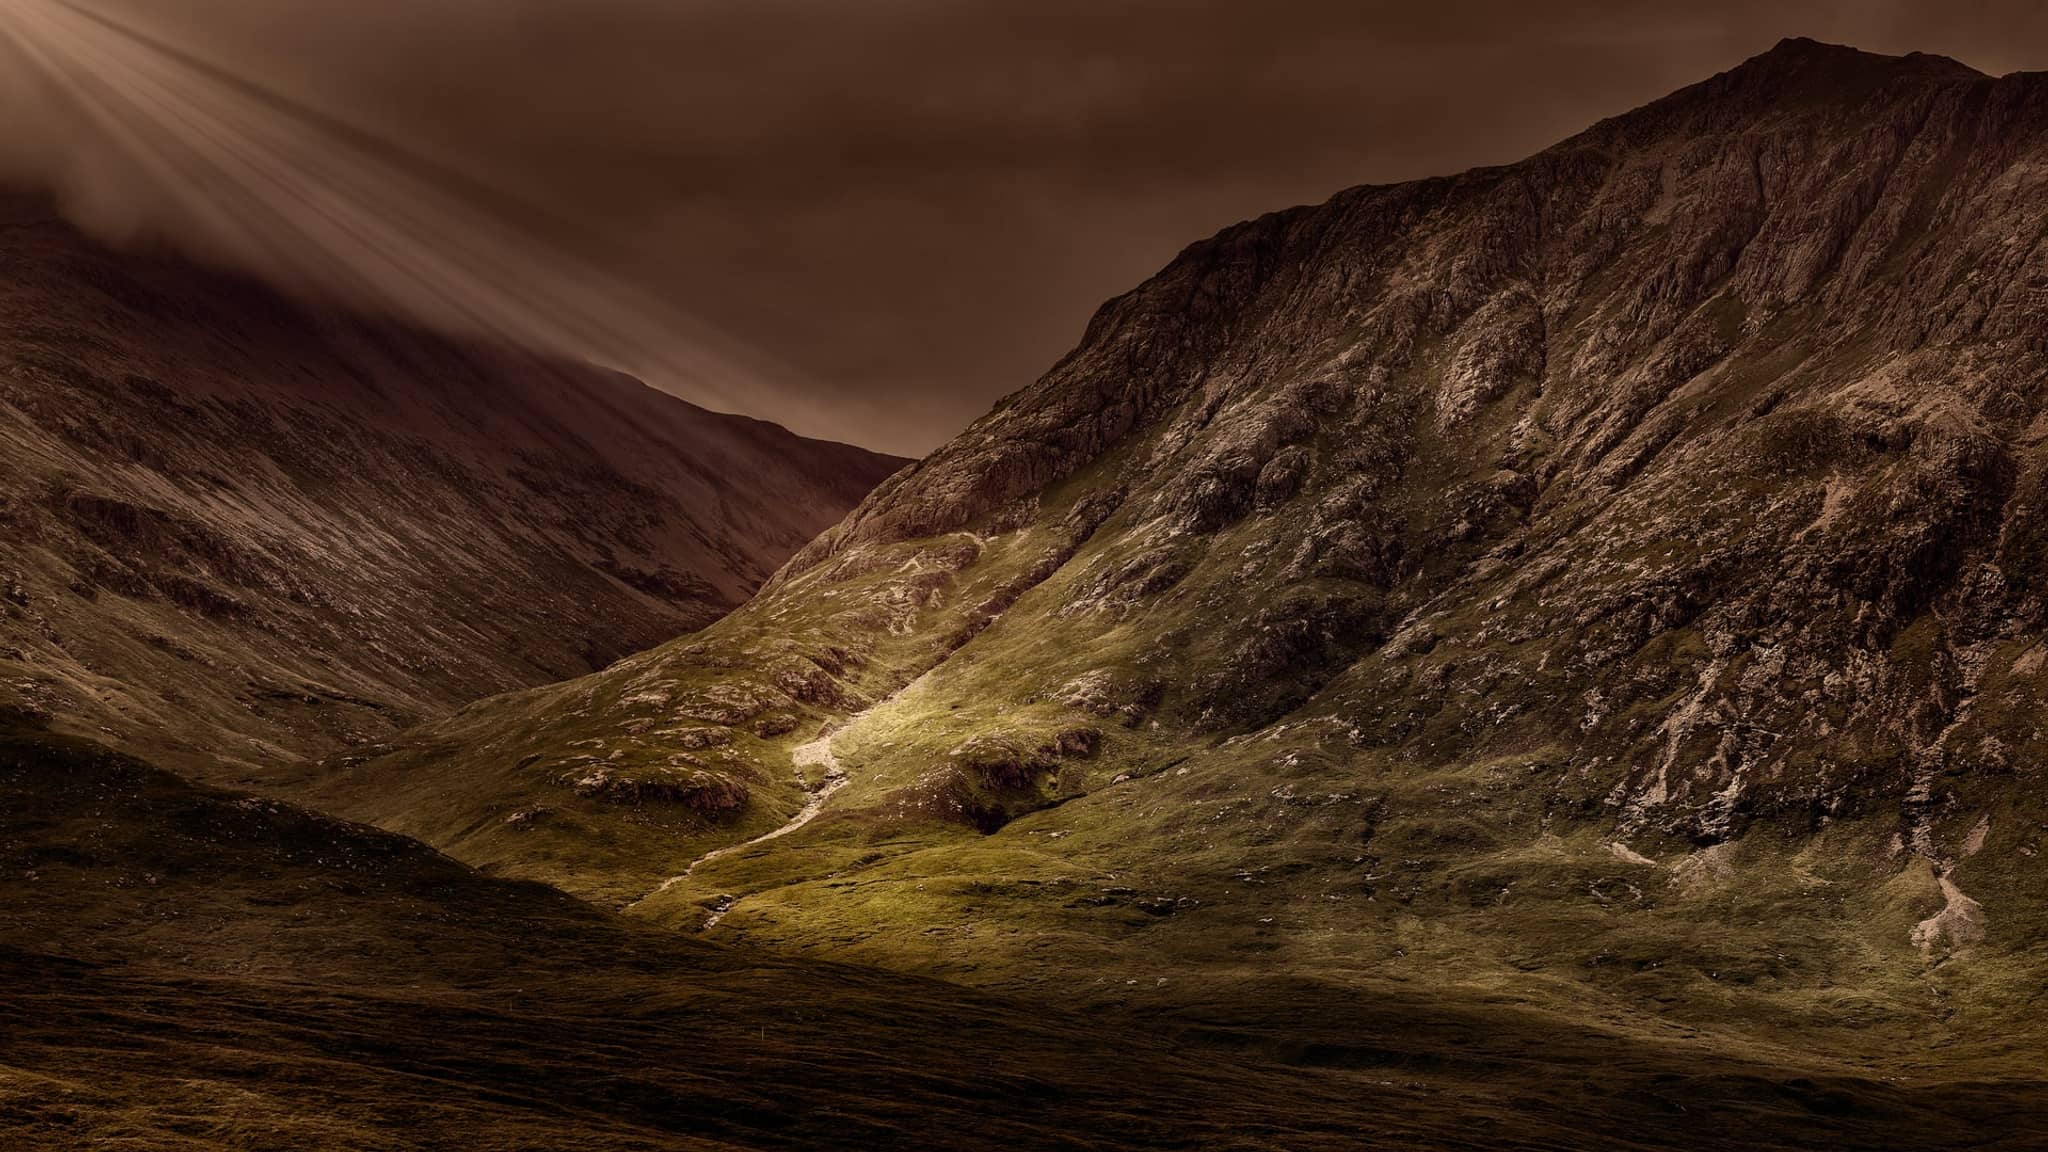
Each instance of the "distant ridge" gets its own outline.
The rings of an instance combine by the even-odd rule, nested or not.
[[[56,220],[43,196],[10,192],[0,203],[0,571],[0,703],[103,732],[168,763],[272,771],[503,689],[579,674],[708,622],[746,597],[779,562],[902,462],[852,447],[803,439],[765,422],[709,413],[618,374],[295,302],[253,282],[162,255],[116,254]]]

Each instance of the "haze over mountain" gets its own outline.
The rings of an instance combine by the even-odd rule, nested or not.
[[[170,257],[118,253],[85,238],[31,194],[0,198],[0,706],[111,737],[168,765],[207,772],[260,773],[380,736],[483,695],[583,673],[707,623],[746,598],[781,561],[903,462],[846,446],[801,439],[762,422],[710,413],[613,373],[293,302],[269,289]]]
[[[1507,167],[1351,192],[1226,230],[1100,311],[1077,350],[800,552],[754,600],[710,628],[582,679],[491,700],[307,777],[317,803],[421,837],[468,861],[558,885],[687,932],[1213,1023],[1277,1016],[1331,1044],[1368,1026],[1348,1005],[1416,994],[1522,1006],[1650,1039],[1874,1076],[1982,1076],[2039,1084],[2041,756],[2043,308],[2048,308],[2048,79],[1789,40],[1758,59]]]

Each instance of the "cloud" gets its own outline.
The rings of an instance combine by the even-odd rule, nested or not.
[[[651,371],[703,402],[730,409],[747,400],[805,415],[813,390],[797,386],[795,374],[625,281],[567,246],[549,241],[543,213],[385,137],[318,110],[242,72],[212,62],[126,19],[56,0],[24,0],[0,12],[0,23],[25,78],[14,135],[21,165],[43,167],[69,211],[88,227],[118,239],[146,233],[165,236],[207,259],[255,271],[279,284],[444,327]]]

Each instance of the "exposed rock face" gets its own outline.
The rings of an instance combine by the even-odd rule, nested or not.
[[[0,704],[40,711],[193,770],[275,765],[379,736],[478,696],[579,674],[708,622],[747,597],[775,566],[901,462],[843,446],[802,440],[764,423],[710,414],[619,376],[297,305],[255,286],[173,261],[106,251],[55,220],[30,197],[8,197],[0,252]]]
[[[1199,903],[1206,928],[1144,938],[1145,955],[1214,956],[1217,927],[1269,910],[1364,966],[1428,953],[1446,964],[1544,969],[1667,1004],[1720,996],[1726,972],[1782,989],[1817,989],[1867,948],[1879,1000],[1939,947],[2007,954],[2041,918],[2015,896],[2038,879],[2047,541],[2048,77],[1987,78],[1943,58],[1884,58],[1793,40],[1761,58],[1511,166],[1399,186],[1362,188],[1224,231],[1099,313],[1077,351],[928,460],[898,475],[792,560],[753,602],[705,633],[548,697],[490,702],[465,732],[523,731],[493,758],[585,737],[661,756],[625,686],[651,682],[750,695],[818,724],[866,709],[834,742],[854,781],[803,834],[780,841],[791,885],[809,882],[804,846],[943,821],[970,759],[978,787],[1057,811],[966,810],[956,846],[904,848],[878,883],[917,893],[918,925],[831,886],[734,909],[719,928],[807,946],[832,939],[832,917],[863,915],[869,957],[927,955],[903,941],[972,896],[982,832],[1017,847],[1007,867],[1145,878]],[[371,766],[385,780],[470,772],[476,736],[443,729]],[[1017,915],[1117,948],[1127,923],[1016,897]],[[1117,717],[1091,761],[1041,755],[1042,740],[1090,717]],[[768,669],[783,658],[813,661],[840,688],[778,689]],[[780,746],[741,741],[749,780],[786,776]],[[437,841],[544,874],[508,842],[466,846],[444,832]],[[1805,926],[1796,939],[1753,927],[1786,916]],[[786,812],[797,800],[768,786],[753,795]],[[1703,916],[1728,929],[1712,942],[1692,934]]]
[[[1144,477],[1065,618],[1152,601],[1203,568],[1238,567],[1257,591],[1202,617],[1229,640],[1181,669],[1183,709],[1235,730],[1280,719],[1303,694],[1248,698],[1283,680],[1322,690],[1318,710],[1353,721],[1360,745],[1397,743],[1456,692],[1515,698],[1514,710],[1458,742],[1499,742],[1502,725],[1576,733],[1613,788],[1594,797],[1639,822],[1715,840],[1764,808],[1829,809],[1908,782],[1848,752],[1855,740],[1926,749],[1957,721],[1993,653],[2041,624],[2032,542],[2044,462],[2033,458],[2048,290],[2040,220],[2048,188],[2033,162],[2048,128],[2048,83],[2027,75],[1992,81],[1941,58],[1886,59],[1799,41],[1516,166],[1398,187],[1365,189],[1229,230],[1101,312],[1077,353],[935,456],[891,482],[789,564],[778,587],[845,553],[963,527],[1114,455],[1119,478]],[[1458,640],[1426,661],[1378,647],[1402,623]],[[1985,736],[1966,724],[1943,743],[1945,760],[1972,759]],[[1894,646],[1919,621],[1924,652]],[[1675,657],[1658,638],[1704,648]],[[1586,724],[1585,692],[1603,700]]]

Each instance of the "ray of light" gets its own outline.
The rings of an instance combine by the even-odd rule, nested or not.
[[[78,115],[96,146],[111,149],[151,203],[167,207],[183,228],[197,231],[202,246],[237,263],[361,304],[522,345],[627,367],[692,400],[726,410],[759,409],[795,373],[544,239],[463,178],[174,48],[109,14],[70,0],[0,0],[0,40]]]

